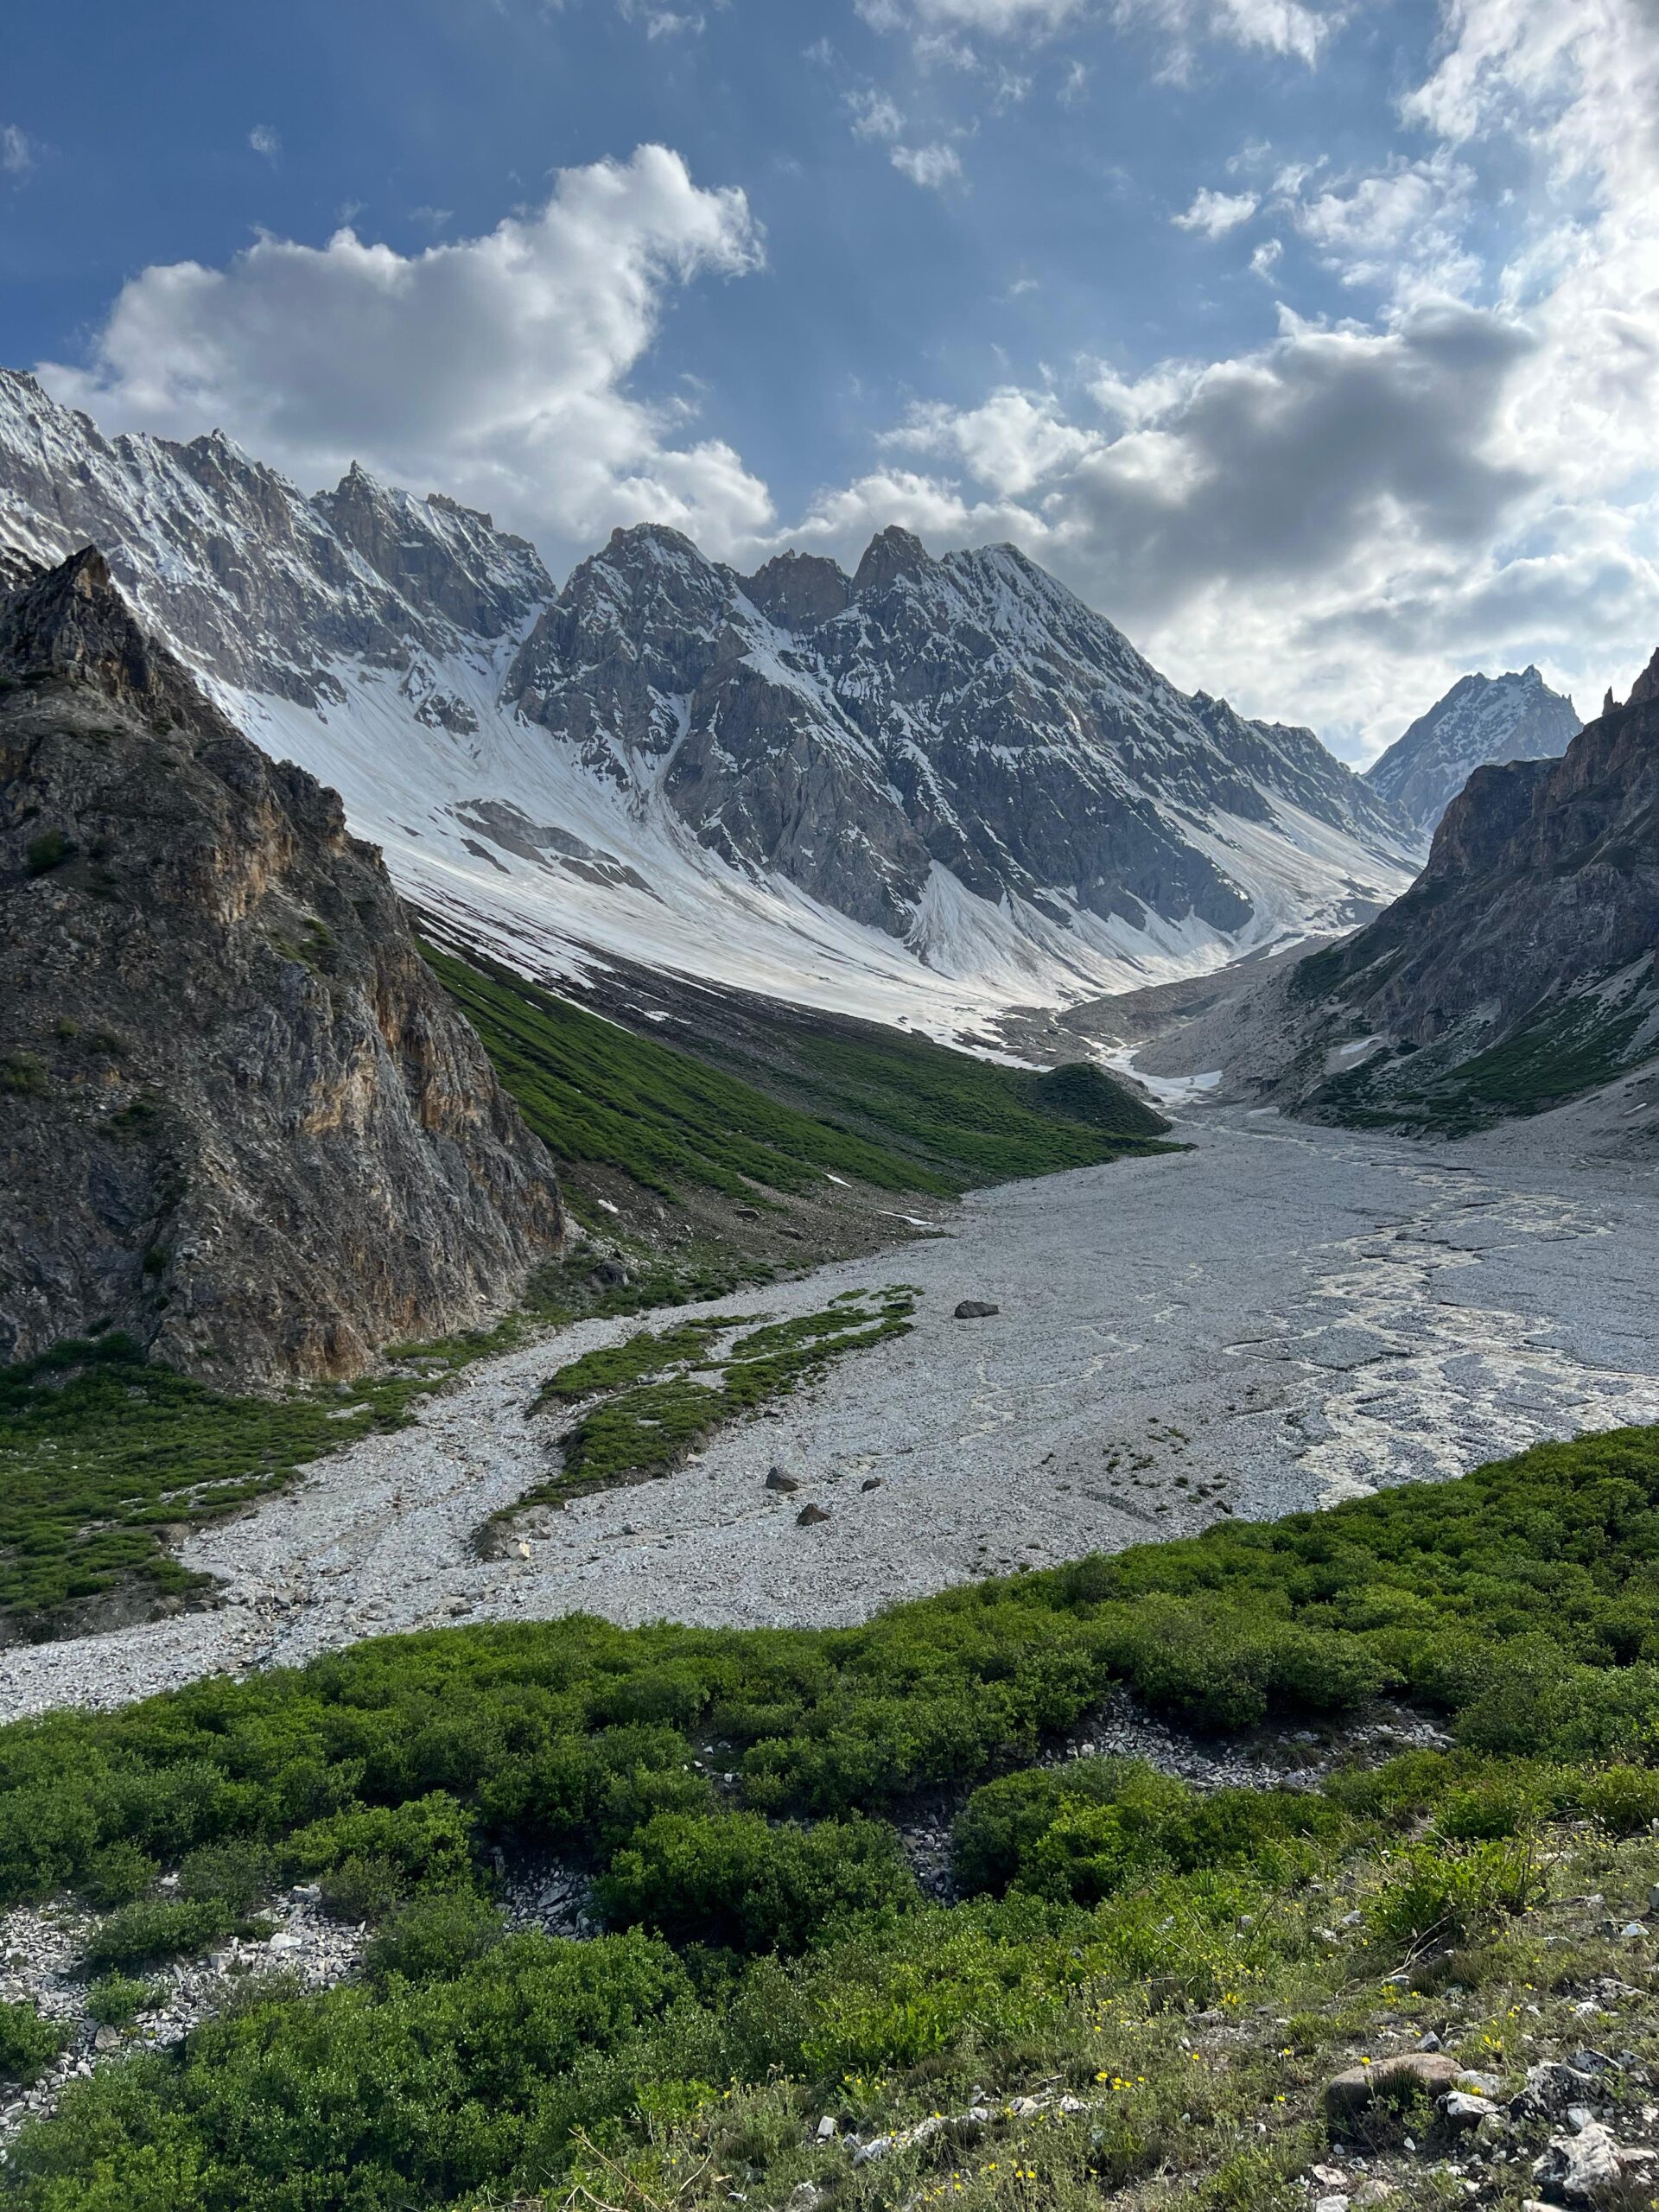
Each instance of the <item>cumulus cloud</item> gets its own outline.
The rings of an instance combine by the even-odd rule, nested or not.
[[[1184,76],[1200,46],[1211,40],[1286,56],[1312,66],[1343,14],[1340,0],[1327,5],[1304,4],[1304,0],[1115,0],[1115,16],[1124,27],[1145,26],[1160,36],[1166,48],[1167,73]]]
[[[1255,213],[1258,204],[1256,194],[1248,192],[1230,195],[1211,188],[1201,189],[1185,211],[1171,218],[1176,227],[1196,232],[1214,240],[1249,219]]]
[[[955,149],[942,142],[915,148],[895,144],[889,152],[893,167],[923,188],[941,189],[962,179],[962,163]]]
[[[770,522],[767,492],[723,442],[683,442],[677,415],[631,397],[626,381],[653,341],[668,291],[705,273],[739,276],[760,264],[761,240],[742,193],[696,186],[677,153],[647,145],[631,158],[562,172],[545,205],[480,237],[406,255],[342,228],[320,247],[265,235],[221,269],[190,262],[149,267],[125,284],[99,336],[91,369],[41,365],[48,387],[106,423],[188,436],[217,424],[308,486],[333,478],[354,458],[392,480],[448,491],[537,536],[553,556],[582,550],[617,520],[659,519],[702,534],[715,549]]]
[[[31,143],[22,129],[13,124],[0,126],[0,172],[16,175],[22,175],[33,166],[34,152]]]

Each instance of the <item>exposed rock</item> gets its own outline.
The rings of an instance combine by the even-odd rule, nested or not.
[[[1571,2202],[1590,2201],[1618,2181],[1621,2171],[1618,2146],[1608,2128],[1592,2120],[1573,2135],[1553,2137],[1546,2152],[1534,2164],[1533,2172],[1544,2186]]]
[[[1373,2101],[1407,2102],[1419,2095],[1435,2100],[1454,2089],[1465,2070],[1456,2059],[1442,2052],[1409,2051],[1344,2069],[1327,2082],[1324,2099],[1327,2116],[1334,2120],[1344,2120]]]
[[[808,1502],[797,1516],[797,1525],[804,1528],[821,1524],[829,1522],[831,1516],[829,1511],[814,1503]]]
[[[381,1342],[474,1324],[506,1301],[534,1260],[557,1249],[564,1222],[549,1158],[499,1085],[480,1045],[421,961],[378,854],[347,836],[338,799],[296,768],[270,761],[229,725],[131,616],[99,555],[88,549],[0,603],[0,1077],[7,1093],[0,1193],[0,1360],[30,1357],[60,1338],[118,1327],[172,1364],[225,1382],[353,1373]]]
[[[996,1304],[976,1300],[964,1300],[958,1302],[954,1310],[954,1319],[968,1319],[995,1317],[1001,1310]]]
[[[1437,2107],[1449,2128],[1456,2132],[1474,2130],[1484,2120],[1499,2118],[1499,2107],[1490,2097],[1467,2090],[1454,2089],[1438,2100]]]
[[[799,1480],[779,1465],[773,1465],[769,1471],[765,1481],[765,1487],[771,1491],[785,1494],[792,1494],[800,1489]]]
[[[1426,837],[1432,834],[1450,803],[1476,768],[1497,762],[1559,757],[1583,724],[1570,699],[1551,690],[1535,665],[1492,679],[1479,674],[1466,676],[1417,721],[1366,771],[1365,781],[1372,790],[1390,802]]]

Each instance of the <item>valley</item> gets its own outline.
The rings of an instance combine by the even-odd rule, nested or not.
[[[187,1539],[183,1564],[219,1579],[226,1604],[147,1624],[0,1653],[5,1717],[71,1702],[114,1705],[213,1671],[293,1664],[365,1637],[469,1620],[537,1621],[575,1611],[614,1620],[768,1627],[839,1624],[957,1582],[1193,1532],[1222,1517],[1264,1521],[1404,1481],[1447,1478],[1536,1440],[1659,1419],[1659,1357],[1649,1321],[1659,1268],[1659,1200],[1647,1179],[1570,1158],[1568,1145],[1493,1138],[1440,1147],[1202,1107],[1173,1130],[1192,1150],[1001,1185],[918,1214],[933,1234],[675,1313],[801,1317],[848,1292],[915,1286],[914,1325],[722,1433],[668,1478],[575,1499],[494,1560],[479,1557],[477,1531],[550,1472],[551,1423],[524,1413],[546,1376],[571,1359],[666,1323],[649,1316],[582,1321],[473,1363],[422,1402],[415,1427],[369,1436],[302,1473],[291,1489]],[[955,1319],[963,1299],[996,1304],[995,1316]],[[773,1465],[800,1485],[785,1494],[765,1487]],[[802,1529],[797,1513],[810,1502],[830,1518]]]

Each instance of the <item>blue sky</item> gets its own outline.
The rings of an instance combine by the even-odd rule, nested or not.
[[[1351,757],[1374,750],[1465,668],[1535,660],[1580,690],[1630,677],[1659,635],[1652,528],[1655,10],[1649,0],[1456,0],[1344,7],[1331,0],[406,0],[231,11],[180,0],[157,18],[92,0],[67,24],[35,10],[12,22],[0,110],[0,286],[9,363],[32,366],[104,425],[187,435],[217,424],[313,489],[356,456],[388,477],[470,499],[537,537],[557,573],[621,522],[658,516],[740,563],[793,541],[849,556],[885,520],[910,523],[932,548],[1012,537],[1124,626],[1179,680],[1227,692],[1251,710],[1310,721]]]

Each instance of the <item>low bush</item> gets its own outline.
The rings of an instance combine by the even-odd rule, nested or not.
[[[93,1972],[143,1967],[203,1949],[229,1935],[233,1917],[219,1901],[171,1901],[146,1898],[124,1907],[102,1923],[89,1938],[85,1951],[86,1964]]]
[[[151,1887],[162,1873],[159,1863],[130,1842],[118,1840],[92,1854],[77,1885],[86,1903],[98,1911],[108,1911],[134,1902]]]
[[[33,2002],[0,2002],[0,2079],[26,2086],[39,2079],[67,2043],[67,2031],[57,2023],[43,2018]]]
[[[384,1982],[395,1974],[413,1981],[454,1978],[504,1939],[505,1928],[498,1910],[473,1890],[429,1889],[393,1907],[365,1949],[364,1969],[373,1981]]]
[[[152,1999],[149,1986],[143,1980],[114,1973],[106,1974],[92,1983],[87,1993],[86,2013],[98,2024],[116,2027],[127,2026]]]
[[[1541,1892],[1541,1874],[1535,1852],[1525,1841],[1503,1840],[1477,1843],[1455,1852],[1429,1842],[1407,1848],[1389,1869],[1365,1915],[1370,1939],[1383,1948],[1407,1947],[1412,1953],[1461,1943],[1489,1934],[1504,1919],[1524,1911]]]
[[[676,1942],[729,1947],[741,1951],[798,1953],[850,1914],[900,1909],[917,1901],[916,1885],[893,1831],[884,1823],[860,1820],[824,1821],[809,1829],[789,1824],[773,1827],[757,1815],[738,1813],[709,1817],[659,1815],[645,1824],[629,1846],[618,1853],[595,1886],[596,1903],[613,1927],[647,1926]]]

